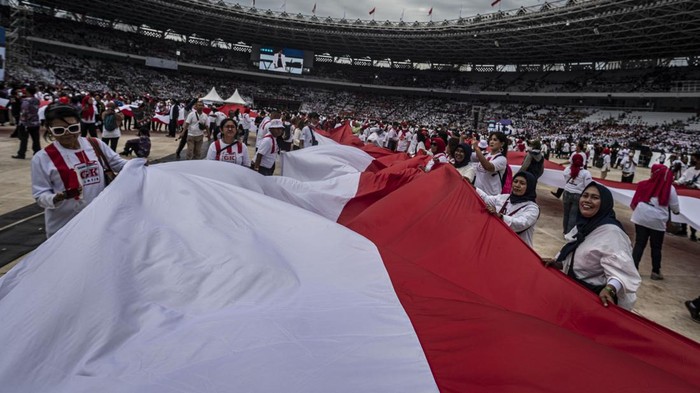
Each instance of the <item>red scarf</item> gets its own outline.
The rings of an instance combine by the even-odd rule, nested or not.
[[[88,120],[92,119],[95,113],[93,105],[89,104],[89,99],[92,97],[88,96],[84,96],[82,100],[82,117],[84,120]]]
[[[580,170],[583,166],[583,157],[580,153],[576,153],[572,156],[571,160],[571,164],[570,169],[571,179],[576,179],[580,171]]]
[[[645,203],[650,201],[652,197],[657,197],[660,206],[668,206],[671,189],[674,178],[670,170],[665,165],[659,164],[654,164],[651,169],[651,175],[650,179],[638,183],[637,188],[630,205],[632,209],[635,209],[639,203]]]
[[[446,144],[442,138],[432,138],[430,143],[431,147],[434,145],[437,147],[437,152],[436,154],[444,153],[446,148]]]

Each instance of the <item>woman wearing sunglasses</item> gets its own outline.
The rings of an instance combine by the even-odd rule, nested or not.
[[[48,238],[55,233],[90,203],[106,187],[104,170],[98,159],[98,154],[90,141],[86,138],[80,136],[81,132],[80,115],[73,106],[59,103],[53,103],[46,107],[45,118],[47,129],[45,137],[53,142],[33,156],[31,169],[32,181],[32,192],[37,204],[45,209],[45,225]],[[127,162],[100,140],[93,138],[93,142],[101,151],[112,170],[119,172]]]

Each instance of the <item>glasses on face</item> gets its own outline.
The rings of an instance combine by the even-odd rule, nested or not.
[[[49,129],[54,136],[59,136],[63,135],[67,132],[71,134],[77,134],[81,132],[81,127],[79,123],[77,124],[73,124],[66,127],[49,127]]]

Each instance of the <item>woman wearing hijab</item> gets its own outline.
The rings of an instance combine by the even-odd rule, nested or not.
[[[471,160],[472,150],[470,144],[464,143],[457,146],[454,151],[454,166],[460,174],[472,184],[473,184],[476,175],[476,171],[473,165],[471,165]]]
[[[442,138],[436,137],[430,140],[430,150],[432,158],[426,165],[423,169],[425,172],[429,172],[436,164],[443,164],[448,163],[448,158],[445,152],[446,148],[446,143]]]
[[[617,303],[620,307],[630,310],[636,301],[636,292],[640,285],[641,279],[633,261],[631,242],[617,219],[613,210],[614,202],[611,192],[604,186],[592,181],[584,190],[579,201],[579,212],[575,227],[570,234],[575,238],[564,246],[554,259],[543,259],[545,265],[556,267],[598,295],[603,305],[607,307],[611,303]]]
[[[651,176],[648,180],[639,182],[630,206],[633,210],[631,220],[635,225],[635,242],[633,250],[634,265],[638,268],[648,241],[650,240],[651,247],[652,267],[651,280],[663,280],[663,276],[660,271],[662,248],[666,227],[669,216],[669,209],[675,214],[679,214],[679,200],[673,184],[673,175],[667,166],[660,164],[654,164],[651,169]]]
[[[495,196],[491,196],[478,188],[476,189],[479,195],[487,205],[487,210],[500,218],[527,244],[532,248],[532,237],[534,233],[535,226],[540,214],[540,209],[536,202],[536,191],[537,179],[531,173],[520,171],[513,177],[512,186],[512,190],[510,194],[500,194]]]
[[[563,175],[566,183],[564,188],[563,199],[563,231],[564,235],[570,232],[575,224],[579,208],[579,199],[584,188],[588,184],[592,181],[592,175],[588,170],[583,169],[584,161],[582,154],[572,154],[570,166],[565,169]]]

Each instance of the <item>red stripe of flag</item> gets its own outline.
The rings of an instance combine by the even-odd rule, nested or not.
[[[494,0],[491,4],[492,7],[499,3],[500,3],[501,0]]]
[[[376,9],[376,7],[373,7],[369,12],[370,15],[373,15],[375,13]]]
[[[371,240],[378,248],[395,290],[415,329],[441,392],[588,391],[602,385],[611,391],[632,389],[691,392],[700,387],[700,379],[694,365],[700,364],[700,353],[698,344],[652,322],[617,307],[604,308],[596,295],[572,281],[560,271],[544,268],[538,255],[528,247],[501,221],[485,213],[483,202],[451,166],[442,166],[426,174],[408,169],[397,171],[391,166],[369,176],[362,174],[356,198],[347,203],[338,222]],[[596,379],[580,379],[572,386],[570,378],[574,363],[578,375],[595,375]]]

